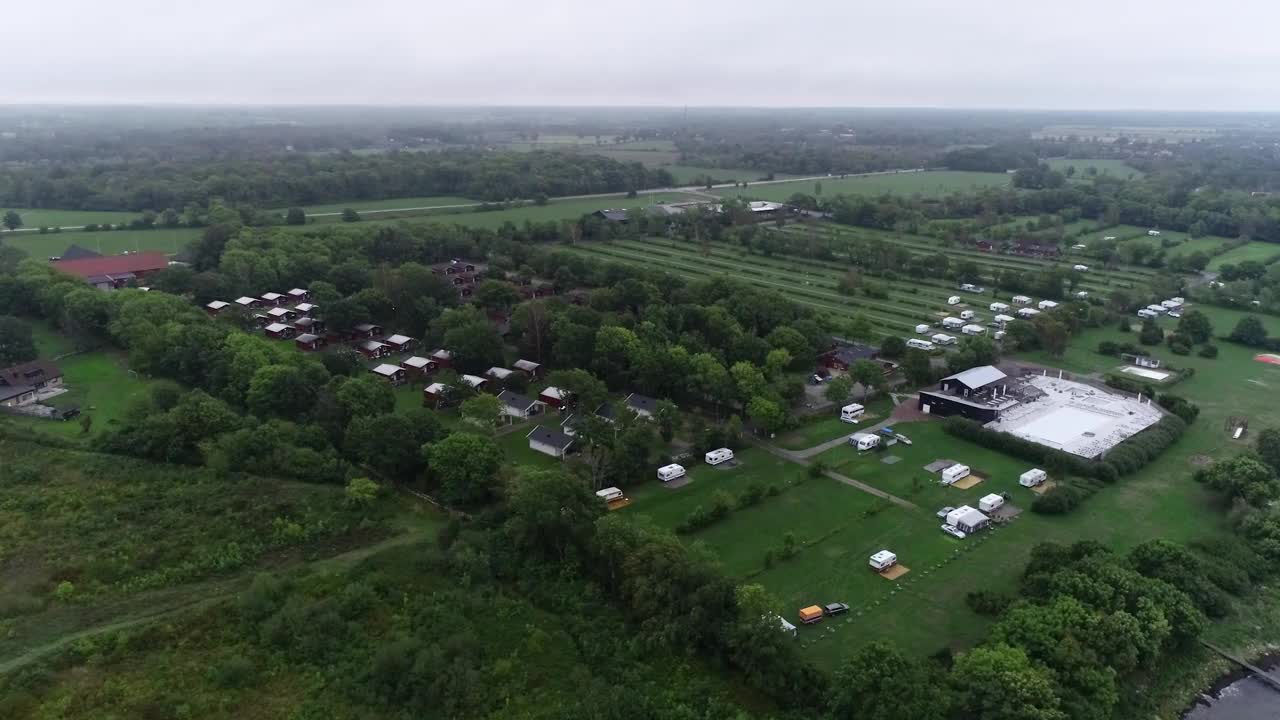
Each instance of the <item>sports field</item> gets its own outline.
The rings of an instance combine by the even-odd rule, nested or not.
[[[890,194],[938,197],[949,193],[993,187],[1008,187],[1011,181],[1007,174],[952,171],[930,171],[926,172],[905,172],[843,178],[834,177],[822,179],[822,195],[859,194],[869,195]],[[814,194],[813,181],[799,181],[795,183],[782,183],[715,190],[715,195],[777,201],[784,201],[797,192],[808,194]]]

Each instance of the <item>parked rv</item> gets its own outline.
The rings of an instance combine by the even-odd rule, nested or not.
[[[666,482],[686,476],[686,469],[682,466],[678,464],[669,464],[658,469],[657,476],[660,481]]]
[[[1046,481],[1047,477],[1047,473],[1043,469],[1034,468],[1021,474],[1019,480],[1020,485],[1028,488],[1035,487]]]
[[[855,447],[860,452],[874,449],[880,445],[880,437],[876,435],[867,433],[853,433],[848,439],[850,445]]]
[[[704,457],[706,464],[714,466],[734,459],[734,454],[732,450],[727,448],[720,448],[715,450],[707,452]]]
[[[935,348],[932,342],[924,340],[912,338],[907,340],[905,344],[908,347],[927,351],[931,351]]]
[[[881,550],[870,556],[869,565],[878,572],[882,572],[892,567],[897,564],[897,556],[888,550]]]
[[[942,475],[942,482],[948,486],[970,475],[971,471],[968,466],[961,464],[955,464],[943,470]]]
[[[844,422],[855,423],[865,414],[865,409],[863,405],[854,403],[844,406],[841,410],[840,419]]]

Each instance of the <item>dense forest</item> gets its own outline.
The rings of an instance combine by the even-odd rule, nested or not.
[[[97,210],[148,210],[181,209],[190,204],[205,205],[213,198],[264,208],[304,205],[324,202],[438,195],[497,201],[511,199],[628,191],[674,184],[668,171],[648,169],[638,163],[623,163],[597,155],[544,152],[520,153],[484,153],[473,150],[429,153],[408,152],[377,155],[292,155],[222,161],[178,161],[160,164],[143,160],[97,164],[45,165],[16,169],[0,174],[0,206]]]

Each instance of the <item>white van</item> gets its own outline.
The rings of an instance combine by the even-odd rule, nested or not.
[[[949,296],[947,303],[949,305],[956,305],[960,304],[961,300],[960,296]]]
[[[919,324],[915,326],[915,332],[918,334],[924,334],[928,333],[930,329],[930,325],[926,324]]]
[[[855,423],[865,414],[865,409],[863,405],[859,404],[850,404],[842,407],[840,418],[843,422]]]
[[[1019,480],[1020,485],[1028,488],[1035,487],[1046,481],[1047,477],[1047,473],[1043,469],[1034,468],[1021,474]]]
[[[595,492],[597,497],[601,498],[604,502],[608,503],[618,500],[624,499],[624,493],[618,487],[609,487]]]
[[[657,476],[660,481],[666,482],[686,476],[686,469],[682,466],[678,464],[671,464],[659,468],[657,472]]]
[[[974,319],[975,315],[974,310],[965,310],[960,313],[960,318],[964,320],[970,320]]]
[[[934,344],[929,341],[914,338],[906,341],[906,346],[912,348],[928,351],[932,351],[934,348]]]
[[[734,455],[733,451],[727,448],[720,448],[706,453],[704,457],[706,464],[714,466],[734,459]]]
[[[970,468],[962,464],[955,464],[943,470],[942,475],[942,482],[946,485],[950,485],[970,475]]]
[[[870,450],[879,446],[880,442],[880,436],[868,433],[855,433],[849,436],[848,441],[850,445],[855,447],[860,452]]]

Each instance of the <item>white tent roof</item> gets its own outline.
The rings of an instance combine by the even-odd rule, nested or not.
[[[961,526],[974,527],[983,523],[989,520],[987,516],[975,508],[966,505],[955,509],[947,514],[947,523],[954,526]]]

